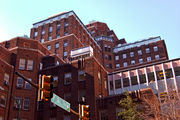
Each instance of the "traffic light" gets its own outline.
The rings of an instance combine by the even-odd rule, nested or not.
[[[88,105],[81,105],[81,116],[82,120],[89,120],[90,118],[90,106]]]
[[[46,75],[42,75],[41,79],[39,81],[39,88],[38,101],[47,101],[53,97],[53,93],[52,92],[53,86],[52,81],[53,83],[53,77],[51,75],[47,76]]]

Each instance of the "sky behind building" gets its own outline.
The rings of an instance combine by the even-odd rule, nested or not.
[[[88,0],[64,0],[66,1],[58,0],[45,1],[43,0],[33,0],[29,1],[21,0],[5,0],[1,1],[0,8],[0,41],[5,41],[17,36],[22,36],[25,34],[30,36],[30,31],[33,23],[43,20],[51,16],[60,12],[68,11],[73,10],[85,25],[90,21],[94,20],[107,23],[111,30],[112,28],[119,39],[124,37],[128,43],[133,42],[151,37],[161,36],[161,38],[165,40],[167,47],[168,52],[170,59],[176,58],[180,58],[180,46],[180,0],[151,0],[147,1],[143,0]]]

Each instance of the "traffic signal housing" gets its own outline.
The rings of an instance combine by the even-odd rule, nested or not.
[[[53,86],[52,81],[53,83],[53,76],[51,75],[46,76],[48,75],[42,75],[41,79],[39,81],[39,90],[38,97],[38,101],[47,101],[53,97],[53,91],[52,93]]]
[[[81,115],[82,120],[89,120],[90,118],[90,106],[88,105],[81,105],[81,106],[80,110],[81,108],[81,113],[80,111]]]

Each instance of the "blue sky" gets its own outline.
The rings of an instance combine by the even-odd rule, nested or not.
[[[17,36],[21,36],[25,34],[29,36],[31,27],[33,23],[40,21],[60,12],[73,10],[77,14],[84,24],[88,24],[90,21],[94,20],[103,22],[107,23],[110,28],[114,30],[118,38],[125,38],[128,43],[147,38],[152,37],[161,36],[161,38],[165,40],[167,47],[170,60],[171,59],[176,58],[180,58],[180,54],[177,52],[180,52],[180,5],[180,0],[62,0],[28,0],[1,0],[0,9],[0,41],[4,41],[12,38]]]

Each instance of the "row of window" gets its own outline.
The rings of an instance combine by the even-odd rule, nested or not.
[[[154,52],[158,51],[158,46],[154,46],[153,48]],[[130,52],[130,57],[134,57],[135,55],[135,53],[134,52]],[[150,53],[150,48],[147,48],[145,49],[146,53]],[[138,55],[142,55],[142,50],[139,50],[137,51]],[[127,58],[127,54],[123,54],[122,57],[124,59],[126,59]],[[118,59],[120,58],[118,54],[116,57],[115,55],[115,60],[120,60]]]
[[[30,108],[30,98],[26,98],[22,99],[22,97],[15,97],[14,102],[14,108],[17,109],[19,108],[25,110],[29,110]],[[23,102],[23,106],[22,104]]]
[[[19,64],[19,69],[23,70],[27,69],[25,70],[33,70],[33,60],[27,60],[27,67],[26,64],[26,59],[20,59]]]
[[[25,81],[25,85],[24,82],[24,81],[21,77],[17,77],[17,85],[16,83],[17,88],[19,88],[30,89],[28,90],[32,89],[32,87],[29,83]],[[31,81],[33,80],[29,78],[28,80]]]
[[[60,45],[59,43],[55,43],[55,49],[59,49]],[[67,47],[68,46],[68,42],[66,41],[64,41],[64,46],[62,47]],[[51,45],[47,45],[48,50],[51,50]]]
[[[147,73],[147,77],[148,77],[147,81],[150,83],[151,81],[155,81],[154,72],[149,72],[151,73]],[[172,69],[166,69],[165,72],[166,78],[168,79],[173,77]],[[163,71],[161,69],[160,71],[156,71],[157,80],[163,80],[164,78],[163,73],[162,75]],[[123,84],[123,87],[127,87],[130,86],[129,78],[123,78],[122,80]],[[140,84],[146,83],[146,78],[145,74],[141,74],[143,75],[139,75],[139,80]],[[132,76],[130,77],[131,83],[132,85],[136,85],[138,84],[137,77],[138,76]],[[117,89],[122,87],[121,80],[121,79],[117,79],[119,80],[115,80],[115,89]],[[174,70],[175,70],[175,74],[176,76],[180,76],[180,67],[175,67]],[[110,90],[113,90],[113,81],[110,81]]]
[[[126,63],[125,61],[123,64],[123,67],[127,67],[128,65],[127,61]],[[159,55],[155,55],[155,59],[157,60],[161,57]],[[137,64],[135,62],[135,60],[131,60],[131,65]],[[147,62],[150,62],[151,61],[151,57],[147,57]],[[139,63],[143,63],[143,59],[141,57],[139,60]],[[118,64],[120,63],[116,64],[116,68],[120,68],[120,64]]]
[[[61,25],[59,24],[57,24],[56,29],[59,30],[60,30]],[[52,32],[53,31],[53,27],[51,25],[49,28],[49,32]],[[38,31],[34,32],[34,37],[37,37],[38,35]],[[45,30],[43,29],[42,28],[41,35],[44,35],[45,34]],[[69,23],[67,21],[64,26],[64,27],[68,27],[69,25]]]

